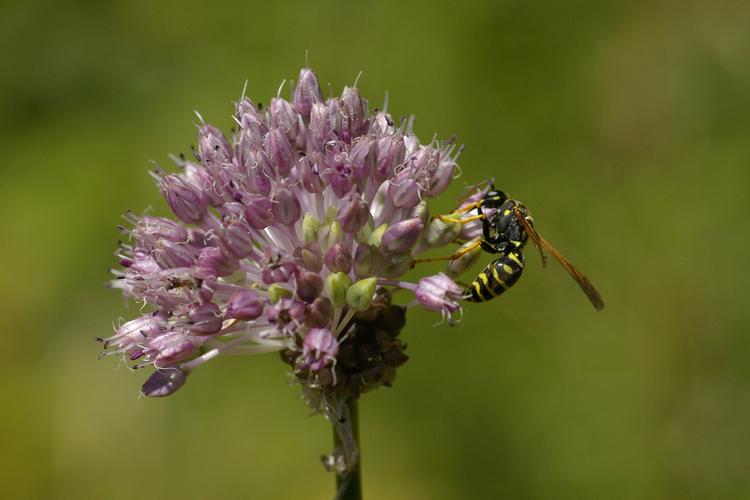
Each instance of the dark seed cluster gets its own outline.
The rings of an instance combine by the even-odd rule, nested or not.
[[[381,386],[390,387],[395,380],[396,370],[410,358],[405,354],[406,344],[398,337],[406,322],[406,308],[388,303],[380,302],[368,310],[354,315],[354,326],[347,337],[341,343],[335,365],[329,366],[315,373],[305,371],[297,373],[297,376],[308,381],[311,385],[323,388],[328,392],[337,392],[346,399],[355,399],[361,394]],[[281,352],[281,356],[284,361],[294,367],[300,354],[298,350],[287,349]]]

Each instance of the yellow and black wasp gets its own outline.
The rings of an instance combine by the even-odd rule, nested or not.
[[[465,223],[475,220],[482,220],[482,237],[451,256],[450,260],[454,260],[479,247],[486,252],[501,255],[484,268],[466,288],[466,300],[473,302],[483,302],[488,301],[502,294],[516,283],[522,274],[525,262],[522,250],[530,237],[541,255],[543,267],[546,267],[546,250],[556,259],[577,283],[597,310],[603,309],[604,303],[601,296],[585,275],[580,271],[534,229],[534,222],[527,208],[520,202],[510,198],[491,184],[483,196],[477,201],[465,204],[452,216],[440,216],[444,221]],[[488,216],[483,209],[495,209]],[[469,213],[476,209],[476,215],[460,216]]]

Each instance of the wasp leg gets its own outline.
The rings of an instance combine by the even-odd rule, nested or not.
[[[455,212],[460,213],[466,213],[477,208],[481,207],[482,202],[474,202],[463,207],[456,209]]]
[[[416,259],[412,261],[411,268],[413,268],[418,264],[419,264],[437,261],[453,261],[472,251],[486,243],[482,240],[478,240],[473,243],[459,250],[453,254],[449,256],[429,258],[423,259]]]
[[[441,215],[435,217],[445,222],[452,223],[456,223],[464,224],[476,220],[485,219],[486,217],[483,213],[478,215],[470,216],[469,217],[457,218]]]

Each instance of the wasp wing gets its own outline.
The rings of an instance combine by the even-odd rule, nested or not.
[[[540,254],[542,262],[542,266],[546,267],[547,263],[547,259],[542,242],[542,238],[531,225],[523,213],[521,213],[517,208],[514,213],[514,214],[519,223],[523,226],[528,236],[531,238]]]
[[[529,236],[535,244],[541,255],[543,266],[546,266],[546,258],[544,250],[548,252],[557,260],[576,282],[598,312],[604,308],[604,303],[600,294],[592,284],[589,279],[568,260],[554,247],[540,235],[539,235],[520,211],[516,211],[515,215],[517,219],[523,226]]]
[[[579,285],[597,311],[604,309],[604,303],[600,294],[585,275],[579,270],[548,242],[540,236],[542,246],[549,251]]]

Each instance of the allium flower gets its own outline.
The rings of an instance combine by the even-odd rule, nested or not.
[[[170,174],[158,169],[152,174],[176,219],[126,214],[127,227],[120,227],[126,237],[117,253],[121,267],[111,285],[143,305],[142,316],[121,324],[114,335],[104,340],[105,354],[120,354],[135,363],[133,368],[155,370],[142,387],[143,395],[161,397],[176,392],[196,368],[221,354],[278,351],[291,366],[309,404],[332,420],[338,431],[342,447],[326,463],[339,471],[351,468],[358,458],[345,405],[363,392],[394,382],[396,369],[408,359],[398,335],[405,323],[406,306],[391,305],[391,290],[404,287],[416,295],[414,303],[450,319],[460,310],[461,288],[444,274],[421,278],[418,284],[401,280],[419,252],[451,243],[463,228],[429,220],[426,199],[443,193],[455,174],[458,151],[453,142],[421,144],[412,131],[413,119],[396,122],[384,111],[372,113],[356,88],[345,87],[340,97],[324,99],[312,69],[302,69],[291,102],[276,96],[265,110],[244,97],[235,105],[236,130],[229,138],[210,124],[200,124],[195,162],[175,157],[179,170]]]
[[[459,301],[464,294],[463,289],[456,284],[451,278],[444,274],[440,274],[423,278],[419,282],[414,292],[417,300],[421,305],[430,310],[441,312],[445,315],[449,316],[460,309]]]

